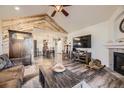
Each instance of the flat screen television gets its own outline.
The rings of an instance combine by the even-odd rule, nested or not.
[[[91,48],[91,35],[85,35],[87,36],[82,36],[73,38],[73,48]]]

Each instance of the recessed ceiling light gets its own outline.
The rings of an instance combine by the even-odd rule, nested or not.
[[[20,7],[16,7],[18,6],[14,7],[15,10],[19,11],[20,9]]]

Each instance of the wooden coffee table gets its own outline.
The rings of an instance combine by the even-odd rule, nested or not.
[[[59,72],[55,72],[52,70],[52,66],[51,63],[47,63],[45,64],[46,63],[42,64],[43,65],[39,66],[39,77],[41,78],[39,78],[42,85],[42,87],[47,88],[71,88],[79,84],[81,81],[82,80],[80,76],[77,75],[66,69],[64,72],[61,72],[57,73]]]

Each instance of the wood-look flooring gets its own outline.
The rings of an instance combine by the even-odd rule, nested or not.
[[[87,83],[90,87],[95,88],[117,88],[124,87],[124,81],[123,83],[124,78],[123,78],[119,79],[121,78],[117,76],[119,76],[116,72],[111,70],[108,68],[107,68],[100,70],[96,71],[87,69],[85,65],[86,64],[82,64],[77,62],[66,61],[63,61],[63,65],[69,70],[74,73],[81,76],[83,81],[85,81],[85,83]],[[41,63],[46,63],[46,66],[50,61],[53,62],[55,61],[52,59],[45,59],[41,57],[42,58],[37,58],[35,62],[36,67],[37,65],[37,70],[39,66],[43,64]],[[30,87],[34,87],[34,85],[32,84],[36,84],[35,82],[38,81],[36,77],[34,81],[33,79],[31,80],[35,83],[30,84],[32,85],[28,84],[27,87],[29,86]],[[31,81],[30,79],[29,82]]]

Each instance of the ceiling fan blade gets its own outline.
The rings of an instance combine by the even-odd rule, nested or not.
[[[65,7],[71,6],[73,5],[59,5]],[[48,5],[54,7],[57,5]]]
[[[66,10],[62,9],[61,12],[66,16],[70,15],[69,14]]]
[[[54,17],[56,13],[55,9],[51,15],[51,17]]]
[[[54,5],[48,5],[54,7],[56,6]]]

